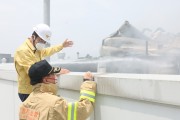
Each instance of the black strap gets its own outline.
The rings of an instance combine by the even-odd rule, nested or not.
[[[91,79],[83,78],[83,81],[94,81],[94,77]]]

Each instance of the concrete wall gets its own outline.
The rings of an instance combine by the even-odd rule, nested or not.
[[[97,91],[95,111],[88,120],[151,120],[180,120],[180,93],[179,95],[180,87],[180,76],[176,75],[159,75],[147,74],[149,75],[141,74],[104,74],[94,73],[97,84]],[[8,120],[18,120],[18,113],[20,101],[17,94],[17,76],[13,64],[0,65],[0,95],[1,93],[0,108],[1,118]],[[79,72],[74,72],[69,74],[60,76],[58,81],[60,86],[59,93],[61,96],[69,101],[75,101],[79,99],[79,89],[82,82],[82,77],[83,73]]]

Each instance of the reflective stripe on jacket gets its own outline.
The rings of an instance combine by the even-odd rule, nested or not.
[[[36,119],[39,120],[86,120],[89,116],[93,110],[94,106],[95,98],[96,87],[96,83],[92,81],[87,81],[81,84],[81,92],[83,91],[83,94],[81,93],[80,100],[76,102],[70,103],[69,103],[64,99],[60,97],[58,97],[54,95],[53,96],[51,92],[45,92],[41,90],[41,87],[42,83],[36,85],[35,88],[28,98],[27,98],[25,102],[23,102],[20,108],[20,112],[19,116],[20,120],[27,120],[27,118],[30,118],[36,120]]]
[[[43,49],[44,50],[39,50],[35,51],[35,49],[33,45],[32,44],[28,38],[16,51],[14,56],[14,60],[15,66],[17,72],[18,78],[18,93],[25,94],[30,94],[32,91],[32,86],[30,84],[30,79],[28,75],[28,71],[31,65],[41,60],[45,57],[49,56],[57,52],[58,52],[63,49],[62,45],[58,45]]]

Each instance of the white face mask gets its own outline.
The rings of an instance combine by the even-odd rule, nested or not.
[[[45,48],[45,44],[41,43],[37,43],[35,46],[37,50],[41,50]]]

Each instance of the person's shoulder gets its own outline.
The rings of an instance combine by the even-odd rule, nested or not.
[[[15,53],[16,55],[20,55],[27,54],[29,50],[25,48],[20,46],[20,47],[16,49]]]
[[[58,101],[60,100],[60,96],[59,98],[58,96],[47,93],[43,93],[42,95],[44,100],[47,101],[45,102],[51,106],[54,106],[57,102]]]
[[[58,96],[48,93],[43,93],[43,96],[49,100],[54,101],[58,100],[60,98]]]
[[[27,44],[27,39],[24,43],[19,46],[16,50],[16,52],[25,52],[29,51],[29,48]]]
[[[24,44],[24,43],[20,45],[16,50],[16,52],[21,51],[27,51],[28,50],[26,44]]]

